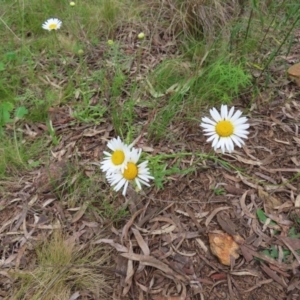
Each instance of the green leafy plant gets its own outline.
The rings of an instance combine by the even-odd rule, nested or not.
[[[262,209],[257,209],[256,212],[258,218],[260,222],[264,224],[268,218],[267,217]],[[269,224],[272,225],[277,225],[277,223],[271,220]]]
[[[271,247],[260,252],[262,253],[269,257],[270,257],[276,260],[277,258],[278,260],[279,252],[278,248],[275,245],[271,245]],[[291,251],[286,249],[283,249],[283,259],[285,262],[290,254],[291,256]]]
[[[278,247],[274,245],[271,245],[270,248],[262,250],[261,253],[262,253],[274,259],[278,259],[279,253]],[[262,209],[257,209],[256,213],[258,218],[261,223],[265,223],[267,219],[267,217]],[[295,227],[294,226],[289,229],[288,233],[288,237],[293,238],[300,238],[300,233],[297,232]],[[291,252],[289,249],[283,248],[283,260],[286,261],[291,254]],[[271,220],[270,225],[277,225],[277,223]],[[280,232],[278,231],[274,231],[274,234],[276,235]],[[295,251],[299,254],[300,254],[300,250]]]
[[[14,107],[14,106],[12,103],[8,102],[2,102],[4,103],[0,103],[0,133],[2,133],[3,127],[4,126],[8,123],[10,123],[14,120],[11,119],[11,112],[13,111]]]

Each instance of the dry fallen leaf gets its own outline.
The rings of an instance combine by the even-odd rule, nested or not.
[[[234,257],[236,259],[240,256],[237,252],[238,248],[239,250],[239,245],[234,241],[233,237],[226,233],[221,232],[219,233],[209,233],[209,236],[210,248],[213,254],[217,256],[219,260],[222,264],[230,266],[230,256]]]
[[[263,200],[266,205],[267,203],[268,208],[273,209],[276,207],[280,206],[282,204],[280,200],[277,198],[271,195],[270,195],[261,188],[258,188],[258,196]]]
[[[295,207],[298,207],[296,208],[300,207],[300,194],[298,195],[297,196],[295,202]]]
[[[289,68],[287,72],[288,74],[289,79],[293,81],[299,86],[300,86],[300,63],[296,63],[298,64],[295,64]]]
[[[146,266],[151,266],[160,270],[165,273],[168,277],[169,278],[175,278],[186,283],[188,281],[188,277],[182,274],[178,274],[174,271],[166,264],[159,260],[151,256],[135,254],[136,253],[121,253],[120,255],[130,260],[138,261],[142,264]]]
[[[71,221],[71,223],[75,223],[76,222],[80,219],[81,219],[83,215],[84,215],[87,208],[89,204],[88,202],[85,202],[76,213],[73,217]]]

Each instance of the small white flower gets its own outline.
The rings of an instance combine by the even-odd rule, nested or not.
[[[49,19],[43,23],[42,28],[49,31],[56,30],[61,28],[62,23],[59,19],[55,18],[51,18]]]
[[[202,122],[200,125],[204,130],[206,132],[205,135],[210,136],[207,140],[207,142],[212,142],[212,146],[216,151],[219,147],[224,154],[227,150],[230,154],[234,149],[234,143],[240,148],[244,143],[243,138],[247,140],[249,132],[245,129],[249,129],[248,119],[245,117],[241,117],[242,113],[239,109],[234,114],[234,107],[231,108],[229,112],[228,111],[227,105],[221,105],[221,114],[214,108],[210,110],[210,114],[213,120],[206,117],[202,118]]]
[[[118,172],[112,173],[107,175],[107,179],[108,181],[115,191],[118,191],[124,186],[122,194],[125,197],[129,182],[134,181],[137,186],[138,190],[142,190],[141,184],[145,185],[150,186],[148,183],[150,179],[155,179],[150,174],[147,164],[148,164],[148,161],[145,161],[137,165],[137,163],[140,157],[142,150],[133,148],[131,152],[130,157],[127,163],[127,165],[124,171],[119,170]]]
[[[111,153],[104,151],[104,153],[106,156],[102,162],[100,163],[102,167],[100,167],[103,172],[107,172],[107,174],[113,173],[119,170],[123,172],[127,165],[128,160],[130,156],[131,145],[127,145],[121,141],[120,136],[109,141],[107,145],[109,149],[113,151],[112,153]]]

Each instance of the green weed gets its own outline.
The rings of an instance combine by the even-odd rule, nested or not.
[[[225,189],[221,187],[222,188],[216,187],[213,189],[214,194],[218,196],[225,195],[226,194],[226,190]]]

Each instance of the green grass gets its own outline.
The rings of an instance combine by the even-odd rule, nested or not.
[[[16,175],[20,175],[24,170],[30,170],[39,165],[43,158],[43,152],[45,152],[44,155],[46,155],[45,148],[45,138],[37,138],[33,141],[27,140],[23,140],[21,135],[19,135],[14,139],[8,135],[1,136],[0,151],[1,155],[0,166],[0,178],[6,178],[6,176]]]
[[[199,118],[199,111],[206,105],[213,106],[221,104],[231,104],[234,99],[244,90],[252,86],[251,76],[242,62],[236,62],[230,58],[218,56],[214,57],[213,52],[207,55],[205,63],[198,65],[185,60],[168,61],[159,66],[151,75],[152,79],[150,84],[151,94],[154,99],[153,109],[160,108],[149,127],[149,132],[151,137],[157,140],[166,135],[167,129],[171,123],[178,122],[177,120]]]

